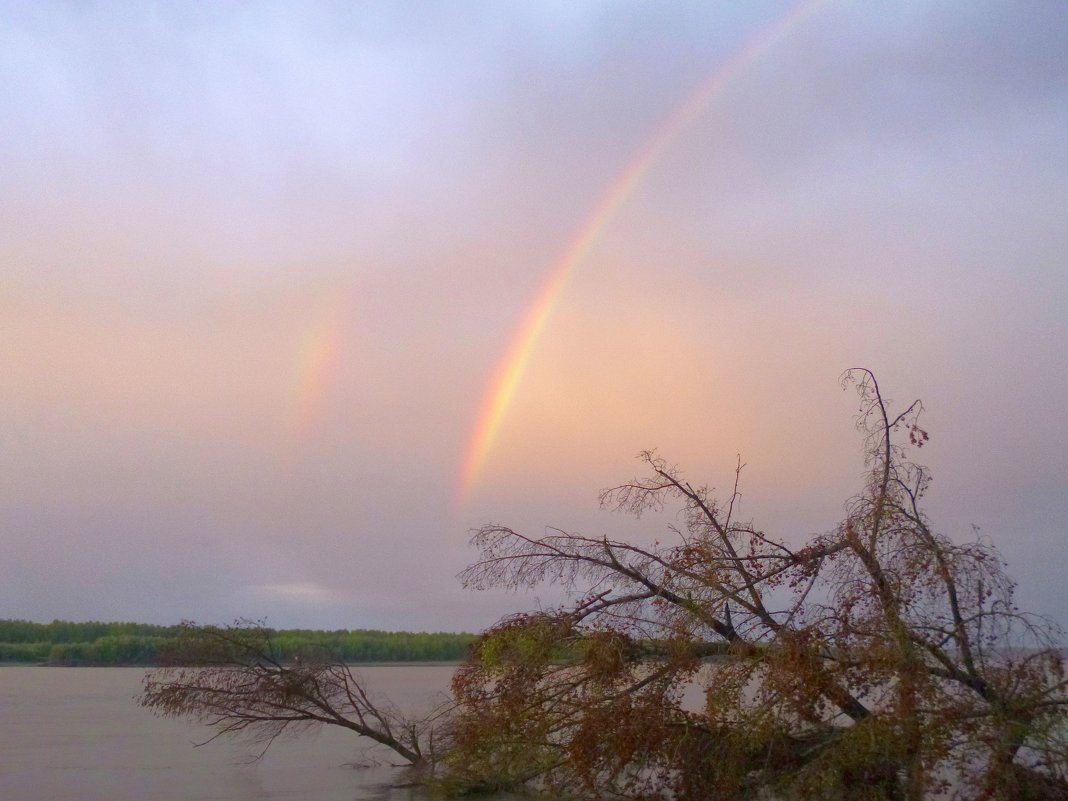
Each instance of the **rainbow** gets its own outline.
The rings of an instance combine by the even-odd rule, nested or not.
[[[346,292],[337,292],[328,299],[321,311],[307,331],[299,349],[293,386],[290,394],[289,425],[294,441],[298,442],[306,438],[316,426],[322,415],[324,397],[341,361],[341,354],[346,325],[348,300]]]
[[[457,496],[461,507],[476,485],[486,459],[536,346],[571,276],[606,227],[646,174],[675,138],[695,120],[723,91],[737,75],[785,37],[791,30],[828,0],[804,0],[782,17],[756,33],[730,60],[716,69],[681,106],[671,114],[601,196],[560,256],[550,268],[488,384],[476,423],[461,466]]]

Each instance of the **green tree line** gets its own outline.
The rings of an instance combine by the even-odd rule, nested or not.
[[[54,665],[155,665],[162,651],[180,634],[182,627],[122,622],[111,623],[54,621],[46,624],[20,620],[0,620],[0,662],[40,663]],[[472,634],[409,632],[394,632],[375,630],[341,630],[327,631],[294,629],[290,630],[270,630],[273,657],[283,662],[293,661],[299,655],[314,651],[344,662],[359,663],[384,662],[450,662],[462,660],[475,638]]]

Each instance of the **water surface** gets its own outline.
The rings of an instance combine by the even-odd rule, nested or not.
[[[382,801],[424,801],[425,796],[415,789],[391,789],[389,784],[404,780],[404,771],[388,764],[392,752],[368,749],[362,740],[349,731],[325,727],[316,733],[278,739],[261,760],[251,761],[261,746],[225,738],[201,747],[193,747],[211,735],[209,728],[182,720],[162,719],[136,704],[145,668],[57,668],[4,666],[0,670],[0,799],[19,801],[356,801],[367,798]],[[383,693],[408,712],[431,707],[447,688],[454,666],[401,665],[360,667],[357,671],[372,690]],[[353,767],[376,759],[377,766]]]

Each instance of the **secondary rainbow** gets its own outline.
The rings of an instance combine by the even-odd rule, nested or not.
[[[476,485],[486,459],[536,346],[573,272],[619,209],[670,143],[710,104],[739,73],[786,36],[792,29],[827,0],[805,0],[782,17],[758,32],[728,61],[716,69],[680,107],[671,114],[602,195],[565,249],[549,270],[487,386],[475,427],[466,450],[459,477],[458,502],[461,506]]]
[[[313,430],[321,419],[324,399],[340,363],[347,308],[347,295],[340,291],[330,297],[308,330],[299,350],[295,378],[291,394],[290,429],[295,443],[304,440]]]

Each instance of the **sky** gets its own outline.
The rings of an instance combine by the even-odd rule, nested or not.
[[[936,528],[955,538],[990,537],[1006,557],[1023,606],[1068,625],[1068,426],[1064,421],[1068,379],[1068,4],[1061,2],[592,2],[11,3],[0,11],[0,618],[226,622],[243,616],[281,627],[479,630],[510,611],[555,603],[551,588],[524,595],[463,590],[455,575],[474,558],[469,530],[494,521],[537,535],[551,526],[598,536],[665,539],[672,514],[635,521],[598,509],[597,492],[641,472],[634,454],[655,447],[694,480],[729,490],[740,454],[744,516],[790,543],[833,528],[863,481],[855,399],[838,385],[843,369],[869,367],[898,407],[921,397],[931,441],[920,455],[935,476],[927,507]]]

